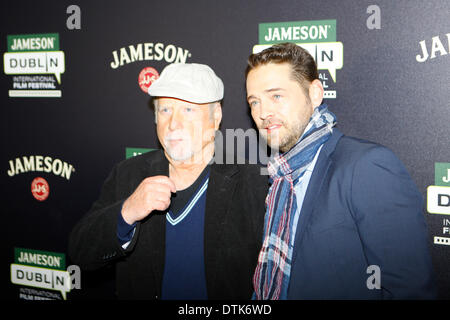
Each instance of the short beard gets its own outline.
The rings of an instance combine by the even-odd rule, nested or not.
[[[185,161],[191,159],[193,155],[192,151],[190,150],[187,151],[182,153],[176,152],[175,152],[169,148],[166,148],[166,152],[170,157],[172,160],[177,161]]]
[[[299,120],[291,125],[293,126],[286,127],[288,134],[284,137],[281,140],[278,147],[281,152],[284,153],[288,152],[292,147],[294,147],[303,134],[311,119],[313,112],[310,112],[306,122]],[[311,108],[311,101],[307,95],[306,94],[306,98],[307,96],[306,105]]]
[[[283,153],[285,153],[291,149],[298,141],[299,140],[308,124],[303,124],[299,123],[293,128],[288,128],[289,130],[289,134],[283,138],[280,142],[279,146],[279,150]]]
[[[302,135],[308,124],[309,123],[303,123],[299,121],[292,126],[286,126],[286,122],[282,124],[285,128],[288,134],[282,138],[280,142],[278,139],[272,139],[266,132],[261,135],[265,140],[268,145],[274,150],[278,150],[282,153],[285,153],[291,149],[298,141]]]
[[[183,146],[173,147],[175,148],[170,147],[170,141],[167,137],[163,140],[165,140],[165,152],[169,155],[172,160],[179,161],[184,161],[188,160],[192,157],[194,153],[192,149],[192,146],[191,141],[186,141],[184,145]]]

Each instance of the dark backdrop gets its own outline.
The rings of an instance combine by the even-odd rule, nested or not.
[[[148,96],[138,86],[138,74],[146,67],[153,67],[160,73],[169,62],[153,60],[134,61],[112,69],[113,51],[146,43],[169,45],[190,51],[186,61],[209,64],[222,79],[225,85],[222,132],[229,128],[253,128],[246,102],[244,72],[247,57],[258,42],[258,27],[259,23],[323,20],[336,20],[336,41],[343,43],[343,67],[336,72],[336,82],[332,81],[328,71],[321,70],[338,97],[325,100],[338,118],[338,127],[346,134],[378,142],[391,148],[405,164],[426,200],[428,186],[435,185],[435,163],[450,163],[450,96],[449,91],[450,43],[450,5],[448,1],[333,1],[329,0],[189,1],[47,1],[1,1],[1,26],[0,47],[4,53],[8,51],[7,35],[58,33],[60,49],[65,54],[65,70],[57,87],[61,92],[61,98],[9,97],[15,76],[3,72],[1,76],[1,181],[3,234],[2,241],[2,278],[6,284],[9,298],[18,299],[18,286],[10,283],[10,265],[14,260],[14,247],[66,253],[68,233],[98,196],[101,185],[114,164],[124,159],[126,148],[158,148],[153,115]],[[434,236],[449,237],[442,231],[450,216],[428,213],[425,205],[424,212],[429,228],[429,241],[442,298],[450,298],[449,245],[434,244]],[[9,161],[32,155],[48,156],[71,164],[74,168],[69,180],[51,173],[32,171],[8,176]],[[80,292],[72,292],[69,296],[95,297],[108,296],[111,285],[106,271],[100,275],[82,274],[83,288]],[[29,189],[34,177],[44,177],[50,186],[50,196],[44,201],[36,201]],[[81,11],[81,29],[68,29],[66,7],[77,4]],[[420,41],[424,41],[430,54],[434,45],[435,57],[420,63],[415,57],[422,54]],[[379,7],[379,28],[369,28],[374,13],[366,10],[373,4]]]

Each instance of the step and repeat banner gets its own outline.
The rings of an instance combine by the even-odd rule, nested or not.
[[[0,163],[2,207],[1,275],[3,296],[12,299],[89,299],[114,297],[113,268],[95,272],[83,272],[67,256],[68,235],[73,226],[89,209],[98,196],[103,182],[115,163],[159,147],[155,131],[154,115],[147,89],[167,65],[173,63],[202,63],[210,65],[224,82],[225,92],[221,130],[223,136],[241,130],[254,129],[246,100],[244,72],[248,55],[276,43],[292,42],[302,46],[315,57],[325,92],[325,101],[337,116],[339,129],[348,135],[375,141],[392,149],[405,165],[425,198],[423,212],[428,225],[429,243],[438,282],[440,298],[450,299],[450,2],[446,0],[422,1],[393,0],[365,1],[300,0],[198,1],[7,1],[1,1],[1,43],[3,71],[0,77],[2,148]]]

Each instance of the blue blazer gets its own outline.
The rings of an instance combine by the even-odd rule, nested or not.
[[[288,299],[436,299],[436,287],[428,245],[428,234],[423,212],[423,199],[405,168],[398,158],[387,148],[371,142],[344,136],[338,129],[334,129],[331,138],[324,144],[314,169],[305,197],[301,211],[294,245]],[[378,266],[380,271],[380,289],[374,288],[373,284],[377,274],[371,265]]]

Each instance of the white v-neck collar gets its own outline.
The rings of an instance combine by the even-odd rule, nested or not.
[[[209,179],[208,177],[206,180],[195,196],[194,196],[185,208],[181,215],[179,216],[175,219],[172,218],[170,209],[167,213],[166,217],[167,221],[173,225],[173,226],[177,224],[183,220],[189,213],[193,207],[197,202],[206,190],[208,185]]]

